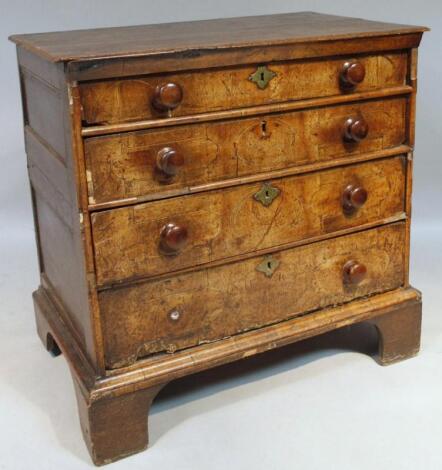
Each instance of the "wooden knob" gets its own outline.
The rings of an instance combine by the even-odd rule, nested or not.
[[[170,147],[165,147],[158,151],[156,159],[156,174],[157,178],[161,181],[168,181],[178,174],[179,169],[184,163],[184,159],[182,154],[174,149]]]
[[[369,128],[368,129],[368,124],[363,117],[357,118],[350,117],[345,121],[344,128],[344,140],[351,142],[359,142],[367,137]]]
[[[340,75],[341,84],[344,88],[351,89],[355,88],[359,84],[364,80],[365,76],[365,67],[361,62],[357,61],[348,61],[343,64]]]
[[[345,285],[356,285],[361,283],[365,279],[367,272],[366,266],[365,265],[354,260],[349,260],[351,261],[346,262],[343,268],[343,280]]]
[[[368,194],[366,190],[363,187],[354,185],[348,185],[345,189],[343,193],[343,208],[345,212],[353,212],[357,210],[363,206],[367,200]]]
[[[157,86],[155,90],[153,100],[153,104],[155,108],[161,111],[169,111],[175,109],[181,102],[183,97],[183,93],[182,89],[179,84],[171,83],[165,83]]]
[[[188,232],[186,227],[173,223],[167,223],[162,229],[160,235],[160,247],[161,251],[165,254],[171,255],[176,254],[183,249],[187,242],[188,238]]]

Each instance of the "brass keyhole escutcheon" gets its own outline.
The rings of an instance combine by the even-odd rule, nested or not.
[[[272,78],[273,78],[277,75],[274,71],[270,70],[264,65],[265,66],[258,66],[256,71],[252,74],[249,76],[249,80],[253,82],[261,89],[265,89]]]
[[[269,183],[263,183],[262,187],[258,192],[254,194],[254,199],[261,203],[268,208],[271,204],[281,192],[279,189],[273,186]]]
[[[280,265],[280,261],[273,257],[272,255],[267,255],[263,260],[256,268],[257,271],[264,273],[265,276],[270,278],[279,266]]]

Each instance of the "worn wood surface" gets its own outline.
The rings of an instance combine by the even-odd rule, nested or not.
[[[74,222],[73,218],[74,211],[71,197],[69,176],[67,168],[67,163],[64,156],[60,155],[50,146],[27,124],[25,127],[25,143],[27,156],[29,176],[34,189],[40,198],[44,198],[46,202],[57,215],[66,225],[71,226]]]
[[[340,305],[317,310],[305,315],[296,316],[291,319],[227,338],[221,341],[207,343],[191,348],[177,351],[173,354],[160,354],[148,356],[127,367],[107,370],[105,376],[97,377],[92,369],[88,367],[81,350],[71,336],[69,330],[61,320],[60,305],[55,305],[47,295],[47,289],[41,287],[33,294],[36,316],[44,346],[47,347],[46,339],[49,333],[65,356],[69,363],[85,396],[93,401],[109,397],[115,397],[164,383],[171,380],[257,354],[342,327],[380,317],[410,304],[421,304],[421,293],[414,288],[406,287],[359,299]]]
[[[380,363],[390,363],[416,354],[419,347],[421,308],[420,294],[408,286],[408,273],[417,60],[417,47],[426,28],[386,24],[313,13],[293,14],[99,30],[13,36],[17,44],[27,152],[42,284],[34,296],[37,330],[46,348],[53,354],[65,354],[73,374],[84,436],[94,461],[101,465],[141,450],[147,446],[147,414],[152,400],[164,382],[360,321],[372,321],[380,335]]]
[[[422,36],[422,31],[410,34],[372,37],[368,40],[364,38],[343,39],[301,43],[271,45],[267,47],[253,46],[243,48],[237,47],[221,49],[201,49],[190,51],[176,51],[170,54],[161,53],[147,56],[132,56],[94,60],[83,60],[66,62],[66,76],[72,81],[84,81],[137,76],[156,73],[174,73],[179,71],[209,68],[217,68],[221,64],[225,67],[242,65],[246,62],[259,64],[280,61],[308,59],[327,57],[358,55],[363,53],[370,54],[388,51],[401,51],[418,47]]]
[[[260,46],[268,47],[273,45],[323,41],[330,40],[391,36],[427,31],[426,27],[404,25],[372,21],[356,18],[342,17],[311,12],[298,12],[281,14],[163,24],[45,33],[14,35],[10,39],[22,47],[51,61],[61,61],[129,56],[143,56],[161,53],[174,53],[178,51],[213,49],[217,50],[235,47]]]
[[[102,313],[106,352],[106,365],[111,368],[125,366],[134,362],[142,356],[162,351],[173,352],[180,349],[216,340],[283,320],[306,311],[342,303],[359,297],[400,287],[404,281],[403,252],[402,248],[405,237],[404,223],[389,226],[276,253],[269,257],[261,257],[159,281],[150,282],[131,287],[104,291],[98,295]],[[343,283],[343,266],[353,258],[367,267],[367,276],[360,284],[349,286]],[[275,260],[279,265],[270,278],[257,269],[260,263]],[[173,319],[170,314],[176,309],[179,313],[179,319]]]
[[[308,315],[296,317],[290,320],[228,338],[222,341],[202,345],[172,354],[152,356],[129,368],[109,371],[107,378],[97,378],[92,370],[84,369],[85,363],[60,318],[57,309],[49,302],[45,301],[45,294],[42,289],[35,293],[36,314],[42,338],[52,337],[62,350],[71,367],[78,398],[79,410],[86,441],[97,464],[114,461],[147,446],[146,419],[151,400],[166,381],[237,360],[338,328],[373,319],[380,334],[380,361],[389,357],[383,353],[392,351],[396,360],[404,359],[415,354],[418,348],[418,339],[414,327],[419,327],[421,301],[419,292],[409,288],[396,290],[359,300],[337,307],[319,310]],[[138,429],[144,440],[144,444],[133,434],[132,429]],[[121,437],[121,429],[126,430],[125,437]]]
[[[113,200],[100,203],[92,203],[91,198],[89,201],[89,211],[94,212],[100,210],[132,205],[157,200],[179,196],[193,194],[225,188],[237,186],[249,183],[259,182],[312,172],[354,164],[377,160],[410,153],[411,149],[408,145],[403,144],[387,149],[378,151],[363,153],[358,153],[341,156],[335,159],[331,159],[289,167],[278,170],[257,173],[245,176],[228,179],[175,189],[165,189],[161,192],[149,193],[140,196]],[[88,177],[89,186],[91,186],[91,177],[89,172]]]
[[[56,296],[52,286],[46,284],[39,287],[33,294],[33,300],[37,332],[44,347],[53,355],[54,350],[63,353],[68,361],[72,372],[75,376],[85,395],[88,395],[93,388],[97,378],[96,371],[91,362],[85,353],[83,346],[75,337],[72,333],[72,330],[64,320],[67,316],[64,305],[56,300]]]
[[[232,188],[154,202],[118,209],[92,213],[92,226],[96,259],[97,281],[99,285],[146,276],[151,276],[271,247],[275,247],[322,234],[331,234],[340,229],[382,220],[404,212],[404,160],[401,156],[395,158],[269,181],[280,193],[268,207],[253,198],[255,194],[262,189],[263,183],[250,184]],[[188,244],[175,256],[164,256],[159,249],[161,229],[168,223],[176,223],[186,227],[189,234]],[[342,210],[342,197],[344,189],[351,183],[360,184],[368,191],[368,201],[357,213],[349,215]]]
[[[422,302],[415,302],[405,306],[399,307],[388,315],[385,315],[371,319],[370,322],[377,328],[379,335],[379,349],[378,360],[381,365],[389,365],[414,356],[418,353],[420,349],[422,310]]]
[[[215,121],[263,115],[298,110],[350,103],[357,101],[404,96],[412,93],[413,89],[410,85],[402,85],[358,93],[358,92],[330,96],[268,104],[235,109],[212,112],[205,112],[192,115],[158,119],[156,118],[138,121],[122,122],[113,124],[95,125],[83,127],[81,133],[83,137],[102,136],[102,135],[149,129],[156,129],[166,127]]]
[[[21,68],[20,71],[22,79],[24,97],[23,104],[25,122],[40,138],[60,159],[66,159],[66,138],[63,119],[64,111],[64,101],[67,97],[63,95],[62,89],[56,87],[40,78],[25,68]]]
[[[351,58],[334,59],[297,62],[271,63],[266,65],[275,75],[264,89],[259,88],[249,77],[257,71],[257,66],[245,66],[228,69],[213,69],[164,75],[152,75],[130,79],[82,83],[81,88],[83,111],[83,119],[86,124],[106,124],[166,117],[191,115],[203,112],[209,112],[316,97],[337,95],[343,93],[340,83],[340,74],[344,63]],[[357,60],[365,66],[366,73],[363,81],[354,89],[361,92],[388,87],[405,85],[407,66],[407,56],[404,52],[390,54],[358,57]],[[152,104],[156,87],[165,83],[176,83],[183,89],[182,102],[172,111],[158,111]]]
[[[24,71],[43,81],[44,83],[57,89],[62,89],[65,76],[64,78],[64,65],[61,63],[56,64],[49,62],[43,58],[34,54],[27,50],[17,46],[17,59],[20,67],[20,71]]]
[[[206,123],[86,139],[85,144],[86,167],[89,173],[89,203],[94,204],[149,195],[156,196],[175,190],[188,191],[190,187],[213,182],[319,162],[324,162],[348,156],[388,149],[406,143],[405,121],[407,100],[401,97],[389,99],[354,103],[346,105],[267,115],[251,118]],[[163,148],[171,148],[182,156],[183,164],[179,167],[175,176],[164,182],[158,177],[157,156]],[[368,136],[360,142],[347,142],[344,138],[344,122],[351,117],[363,117],[368,125]]]
[[[90,296],[85,263],[85,247],[80,220],[81,204],[77,182],[77,167],[78,159],[83,157],[76,154],[71,144],[72,133],[69,91],[64,79],[63,68],[58,64],[50,64],[21,50],[18,55],[23,103],[26,151],[33,203],[41,280],[42,285],[50,285],[54,300],[63,304],[63,321],[69,326],[71,334],[84,350],[86,359],[98,369],[102,360],[97,350],[95,333],[96,323],[92,320],[89,302]],[[84,213],[88,214],[86,205]]]
[[[146,449],[148,444],[148,414],[152,401],[165,384],[158,385],[116,398],[111,398],[95,401],[90,401],[89,397],[84,395],[74,374],[74,382],[79,412],[81,427],[85,441],[94,463],[98,465],[106,464]]]

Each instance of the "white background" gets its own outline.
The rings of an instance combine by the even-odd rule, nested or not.
[[[402,23],[421,24],[433,28],[424,37],[420,49],[418,110],[417,114],[411,280],[424,294],[423,352],[416,358],[387,368],[380,367],[365,353],[375,347],[376,339],[371,330],[361,327],[347,329],[245,361],[176,382],[164,390],[152,409],[150,422],[151,448],[147,451],[112,465],[111,469],[247,469],[408,470],[440,470],[442,466],[442,249],[441,88],[442,2],[406,0],[372,1],[193,0],[157,1],[119,0],[85,1],[40,0],[7,2],[0,0],[0,126],[1,132],[0,163],[0,469],[79,469],[92,467],[80,431],[71,379],[64,358],[52,359],[42,347],[35,332],[31,294],[38,284],[38,272],[24,150],[20,97],[14,46],[6,41],[9,34],[97,27],[164,22],[308,10]]]

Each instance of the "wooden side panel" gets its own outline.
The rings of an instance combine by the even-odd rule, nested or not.
[[[17,50],[17,56],[21,71],[26,71],[53,87],[57,89],[61,89],[63,85],[64,79],[63,72],[64,64],[60,63],[57,64],[51,63],[32,53],[20,47]]]
[[[68,226],[72,225],[73,210],[70,191],[70,184],[65,160],[43,141],[39,137],[29,126],[25,126],[25,143],[28,160],[28,169],[33,188],[39,195],[39,197],[43,197],[60,219],[65,222]]]
[[[272,63],[267,66],[275,75],[264,89],[260,89],[249,77],[257,71],[256,65],[239,67],[228,69],[212,69],[127,79],[82,83],[81,88],[84,121],[88,124],[106,124],[164,117],[191,115],[209,111],[216,111],[301,99],[342,94],[339,77],[344,62],[350,58]],[[366,74],[364,81],[357,87],[358,92],[405,84],[407,69],[407,53],[393,53],[385,55],[362,56],[357,59],[365,66]],[[169,114],[158,111],[151,105],[156,87],[165,83],[174,83],[180,86],[183,91],[183,98],[181,104]]]
[[[63,321],[67,324],[72,335],[80,345],[91,363],[97,366],[97,357],[89,304],[88,284],[86,276],[83,238],[80,220],[75,172],[76,161],[73,152],[71,137],[71,124],[69,110],[69,98],[62,68],[59,64],[49,64],[22,51],[18,52],[24,106],[26,150],[34,203],[39,251],[42,284],[50,295],[62,306]]]
[[[70,324],[76,338],[86,347],[90,334],[90,323],[89,310],[87,302],[87,292],[85,280],[81,275],[78,260],[74,258],[77,253],[77,243],[74,230],[64,222],[54,210],[51,204],[47,203],[44,195],[36,191],[36,213],[38,218],[40,249],[42,260],[44,282],[53,295],[61,302],[68,317],[63,319]]]
[[[254,195],[263,188],[263,183],[248,184],[231,188],[100,212],[92,214],[93,235],[96,257],[97,281],[100,285],[133,278],[155,275],[259,250],[274,247],[368,223],[381,222],[387,218],[400,215],[404,210],[404,157],[383,160],[271,181],[271,185],[281,192],[270,205],[266,206],[256,200]],[[164,225],[171,223],[187,228],[189,243],[175,256],[165,256],[159,250],[160,234]],[[345,188],[351,184],[364,187],[368,193],[368,198],[364,206],[351,215],[346,215],[342,208],[342,195]]]
[[[242,332],[287,319],[304,312],[346,302],[359,297],[400,287],[404,281],[404,254],[405,228],[403,222],[388,226],[288,250],[273,254],[280,264],[271,278],[256,269],[262,258],[255,258],[202,271],[177,276],[166,280],[149,282],[130,287],[103,291],[99,295],[103,319],[107,366],[111,368],[127,365],[146,355],[166,350],[170,352],[180,349],[224,338]],[[344,264],[353,258],[367,267],[367,276],[359,285],[351,287],[343,285],[342,271]],[[174,320],[171,316],[172,311],[179,311],[179,318]]]
[[[26,69],[22,69],[22,81],[26,98],[25,107],[25,114],[27,119],[27,123],[39,136],[43,140],[59,155],[61,159],[65,158],[66,152],[66,145],[63,116],[63,100],[62,91],[37,77]]]
[[[393,98],[303,111],[273,114],[251,118],[206,123],[86,139],[85,144],[86,165],[90,175],[89,203],[96,204],[117,200],[163,193],[174,190],[185,190],[197,185],[313,163],[326,161],[367,152],[380,151],[403,144],[406,140],[406,98]],[[167,146],[183,156],[184,162],[177,175],[166,183],[159,181],[156,162],[158,152]],[[369,133],[365,139],[358,143],[346,142],[343,137],[344,122],[350,117],[363,119],[368,123]]]

